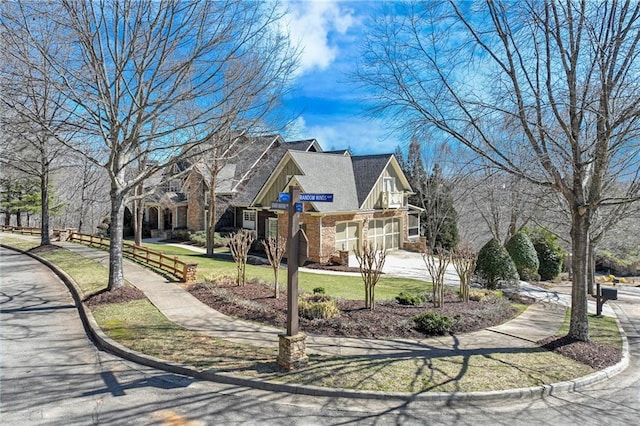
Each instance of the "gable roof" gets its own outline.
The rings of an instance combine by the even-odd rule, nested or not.
[[[314,139],[300,141],[286,142],[279,137],[278,143],[271,146],[269,152],[259,158],[260,162],[256,162],[256,167],[253,167],[248,175],[245,179],[246,183],[242,189],[239,188],[241,181],[233,188],[239,192],[237,196],[233,201],[233,205],[250,205],[269,178],[288,150],[305,152],[312,149],[321,149]]]
[[[359,207],[357,202],[355,181],[351,164],[350,158],[340,155],[321,153],[289,150],[280,163],[272,177],[274,182],[278,171],[289,161],[293,161],[302,173],[293,177],[302,188],[305,193],[330,193],[335,195],[332,203],[320,202],[312,204],[316,211],[323,212],[356,211]]]
[[[359,207],[363,204],[393,155],[391,154],[379,154],[373,155],[354,156],[350,157],[357,190],[357,198]]]

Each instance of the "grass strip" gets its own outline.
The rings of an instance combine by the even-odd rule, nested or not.
[[[603,316],[599,317],[594,314],[588,314],[589,332],[590,337],[593,342],[601,343],[620,350],[622,349],[622,339],[615,318]],[[570,326],[571,310],[569,307],[566,311],[564,322],[557,334],[563,336],[568,334]]]
[[[39,240],[29,239],[21,239],[23,238],[9,236],[5,233],[0,233],[0,243],[25,251],[27,251],[40,245]]]

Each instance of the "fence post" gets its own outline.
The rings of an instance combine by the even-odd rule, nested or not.
[[[188,264],[186,262],[183,269],[183,282],[187,283],[188,284],[193,283],[196,281],[197,271],[197,264],[193,263]]]

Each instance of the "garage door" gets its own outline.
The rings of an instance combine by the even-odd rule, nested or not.
[[[344,250],[355,251],[359,245],[360,227],[359,229],[360,224],[357,222],[344,222],[336,224],[335,246],[336,250]]]
[[[400,222],[398,218],[392,218],[390,219],[377,219],[369,221],[368,240],[375,248],[387,250],[392,249],[396,249],[400,247]]]

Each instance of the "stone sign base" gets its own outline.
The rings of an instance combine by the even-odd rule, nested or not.
[[[277,358],[277,364],[285,370],[289,371],[305,367],[308,362],[308,357],[306,354],[306,334],[302,333],[299,333],[294,336],[288,336],[284,334],[279,334],[279,354]]]

